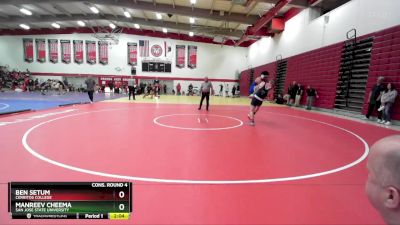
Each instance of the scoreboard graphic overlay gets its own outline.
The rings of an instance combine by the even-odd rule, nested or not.
[[[9,205],[8,210],[12,219],[129,219],[132,209],[132,184],[129,182],[10,182],[8,185],[8,195]]]

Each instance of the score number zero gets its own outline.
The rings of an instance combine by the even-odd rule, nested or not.
[[[118,198],[122,198],[121,199],[125,197],[125,195],[124,191],[120,191],[118,195],[120,197]],[[123,211],[125,209],[125,205],[123,204],[119,204],[119,210]]]

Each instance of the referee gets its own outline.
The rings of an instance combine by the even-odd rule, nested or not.
[[[213,94],[214,92],[213,88],[212,83],[208,81],[208,77],[205,77],[204,80],[204,82],[202,83],[200,88],[201,92],[201,99],[200,104],[198,110],[201,110],[202,104],[205,97],[206,99],[206,109],[208,112],[209,106],[209,101],[210,93]]]

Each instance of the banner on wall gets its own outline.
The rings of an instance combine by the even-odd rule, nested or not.
[[[197,65],[197,46],[189,45],[188,46],[188,67],[192,69],[195,69]]]
[[[35,40],[36,44],[36,51],[37,61],[41,63],[44,63],[46,60],[46,40],[44,39],[37,39]]]
[[[176,45],[176,67],[180,68],[184,68],[185,66],[185,52],[186,46],[184,45]]]
[[[136,66],[137,64],[137,43],[128,42],[127,44],[128,50],[128,64],[132,66]]]
[[[91,64],[95,64],[96,62],[96,42],[94,41],[86,41],[86,55],[87,63]]]
[[[102,63],[100,64],[104,65],[108,64],[108,42],[104,41],[100,41],[98,42],[99,54],[99,63]]]
[[[70,40],[60,40],[61,48],[61,58],[63,63],[69,64],[71,61],[71,44]]]
[[[81,40],[75,40],[73,41],[74,49],[74,59],[75,63],[79,64],[83,63],[83,41]]]
[[[172,55],[172,48],[170,43],[165,41],[164,42],[164,57],[168,59],[168,58],[172,58],[171,53]]]
[[[33,39],[23,39],[24,58],[25,63],[26,62],[30,62],[29,63],[33,62]]]
[[[58,40],[56,39],[50,39],[48,40],[49,52],[49,61],[53,63],[58,63]]]

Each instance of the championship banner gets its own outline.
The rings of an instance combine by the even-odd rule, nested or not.
[[[75,40],[73,41],[74,49],[74,61],[78,64],[84,63],[83,62],[83,41],[81,40]]]
[[[100,41],[98,42],[99,54],[99,63],[103,64],[104,65],[108,64],[108,42],[104,41]]]
[[[61,48],[61,58],[63,63],[69,64],[71,61],[71,44],[70,40],[60,40]]]
[[[137,64],[137,43],[128,42],[127,44],[128,48],[128,64],[132,66],[136,66]]]
[[[196,68],[197,64],[197,46],[188,45],[188,67],[192,69]]]
[[[46,61],[46,40],[44,39],[37,39],[35,40],[36,44],[36,51],[37,61],[43,63]]]
[[[58,40],[56,39],[50,39],[48,40],[49,52],[49,61],[53,63],[57,63],[58,61]]]
[[[176,67],[181,68],[185,67],[185,52],[186,46],[184,45],[176,45]]]
[[[25,62],[29,62],[29,63],[33,62],[33,39],[23,39],[24,56],[24,60]]]
[[[86,41],[86,55],[87,63],[91,64],[95,64],[96,62],[96,42],[94,41]]]

